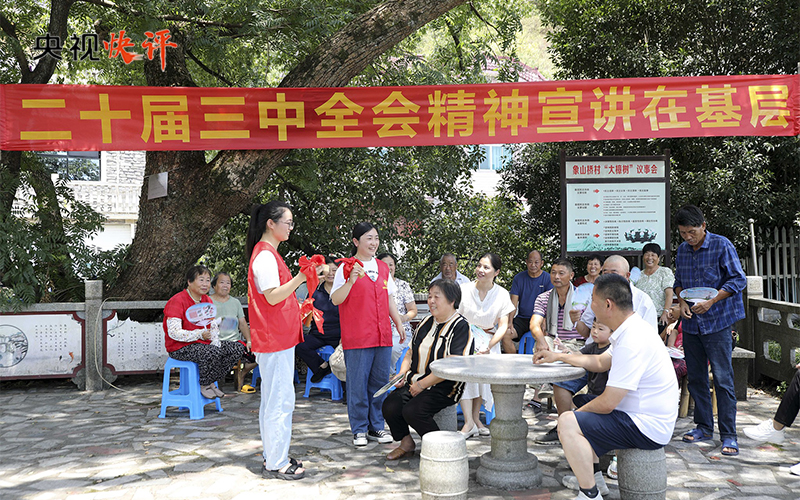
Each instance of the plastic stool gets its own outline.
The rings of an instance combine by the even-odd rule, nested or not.
[[[251,369],[252,377],[251,386],[257,389],[258,388],[257,383],[257,382],[260,377],[260,372],[258,364],[252,371]]]
[[[527,331],[521,338],[520,336],[518,354],[533,354],[535,344],[535,340],[532,335],[530,331]]]
[[[190,419],[204,419],[204,406],[210,403],[215,403],[218,412],[222,412],[220,398],[209,399],[204,397],[200,392],[199,377],[199,371],[196,363],[188,361],[180,361],[170,357],[165,364],[163,382],[160,418],[165,418],[167,406],[176,406],[189,409]],[[179,388],[169,392],[170,374],[172,369],[179,369],[180,383]]]
[[[307,372],[305,392],[303,397],[308,398],[311,388],[317,388],[321,390],[326,390],[331,392],[331,399],[335,401],[341,400],[343,396],[343,392],[341,382],[331,373],[327,375],[319,382],[312,382],[311,379],[313,375],[313,371],[309,369]],[[330,356],[334,352],[334,348],[330,346],[324,346],[317,350],[317,352],[324,361],[328,360]]]
[[[405,347],[401,353],[401,354],[396,363],[395,372],[395,373],[399,373],[400,370],[404,359],[409,348],[410,347]]]
[[[484,413],[486,425],[489,425],[495,416],[494,405],[491,411],[487,410],[482,403],[481,409]],[[463,415],[460,404],[456,404],[457,412],[458,415]]]

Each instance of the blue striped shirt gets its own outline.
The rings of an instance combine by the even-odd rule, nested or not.
[[[727,238],[707,231],[701,247],[696,251],[684,241],[677,250],[674,288],[710,287],[728,292],[732,295],[716,303],[704,314],[693,314],[692,319],[682,319],[683,332],[694,334],[708,334],[717,332],[745,317],[742,293],[746,286],[746,278],[734,246]]]

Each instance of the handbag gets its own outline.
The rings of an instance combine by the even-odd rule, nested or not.
[[[346,381],[346,369],[344,356],[343,349],[341,343],[336,348],[330,356],[328,360],[332,373],[341,381],[344,382]]]

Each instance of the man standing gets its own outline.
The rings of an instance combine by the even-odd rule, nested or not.
[[[717,401],[719,430],[722,441],[722,455],[737,456],[739,452],[735,423],[736,417],[736,403],[731,356],[733,348],[732,326],[735,322],[744,318],[745,314],[741,293],[746,285],[746,278],[735,249],[727,238],[707,231],[703,214],[699,208],[689,205],[678,210],[674,220],[684,241],[677,250],[674,291],[679,298],[682,321],[684,349],[688,373],[688,389],[695,402],[694,421],[698,427],[683,435],[683,441],[692,442],[712,439],[714,422],[707,374],[709,362],[713,376]],[[710,287],[717,290],[717,295],[709,300],[690,303],[680,297],[681,290],[694,287]]]
[[[671,439],[678,411],[678,393],[672,363],[655,328],[634,313],[631,288],[627,280],[618,275],[604,274],[596,279],[592,299],[592,308],[599,322],[609,327],[613,332],[610,338],[611,348],[602,354],[594,355],[567,354],[541,350],[534,355],[534,364],[561,361],[595,372],[610,370],[606,389],[579,409],[562,413],[558,419],[558,432],[567,460],[576,476],[565,476],[563,485],[580,490],[576,500],[591,499],[603,499],[600,490],[607,492],[598,457],[613,449],[635,449],[653,450],[664,446]]]
[[[431,283],[439,279],[449,279],[454,281],[459,284],[467,283],[471,281],[457,270],[457,260],[455,255],[451,253],[444,253],[440,259],[440,273],[431,280]]]
[[[542,270],[543,262],[541,254],[538,250],[532,250],[528,255],[526,261],[527,269],[514,276],[509,297],[516,308],[516,315],[513,319],[511,326],[504,336],[502,346],[505,353],[516,353],[513,342],[519,340],[529,329],[530,321],[532,317],[535,300],[540,294],[553,288],[549,273]]]

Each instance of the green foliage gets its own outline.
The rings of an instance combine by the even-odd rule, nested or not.
[[[30,177],[37,174],[37,169],[48,169],[45,164],[36,154],[24,153],[20,190],[23,195],[19,197],[11,213],[0,219],[0,241],[5,242],[0,247],[0,276],[6,289],[0,297],[0,309],[17,309],[25,303],[82,300],[84,291],[83,279],[111,278],[121,264],[124,254],[123,248],[108,252],[100,252],[85,243],[101,228],[104,218],[85,204],[77,201],[68,185],[63,181],[57,181],[54,185],[63,224],[63,233],[45,225],[44,221],[49,219],[42,215],[51,208],[44,201],[44,196],[34,196]],[[12,184],[5,181],[6,171],[2,170],[0,174],[0,187]]]

